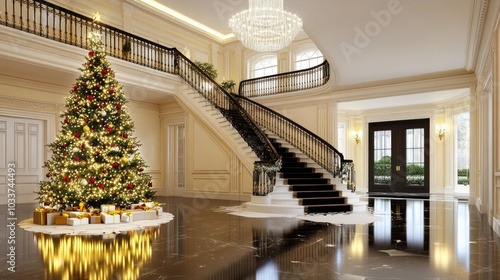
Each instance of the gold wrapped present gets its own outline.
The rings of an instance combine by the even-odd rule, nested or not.
[[[35,224],[44,225],[48,225],[53,224],[53,214],[56,213],[56,210],[52,208],[49,208],[39,207],[33,211],[33,223]],[[52,224],[47,221],[49,220],[48,217],[49,214],[52,214],[51,217]]]
[[[91,217],[90,215],[90,224],[100,224],[101,222],[101,216],[92,215]]]
[[[68,223],[69,214],[61,214],[55,217],[55,225],[67,225]]]
[[[34,224],[43,225],[47,225],[47,213],[48,213],[47,209],[43,208],[38,208],[33,211],[33,222]]]

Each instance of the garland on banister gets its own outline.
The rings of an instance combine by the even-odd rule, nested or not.
[[[267,163],[261,164],[262,163],[256,164],[255,164],[254,168],[256,171],[270,173],[275,173],[280,171],[282,167],[282,160],[280,157],[272,166],[271,163]]]
[[[340,172],[340,176],[342,180],[343,181],[347,184],[347,188],[353,192],[357,191],[356,190],[356,186],[354,178],[349,178],[351,177],[347,175],[353,171],[354,171],[354,163],[352,162],[348,162],[343,164]]]

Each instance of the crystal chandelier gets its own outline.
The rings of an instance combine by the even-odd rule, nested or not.
[[[246,47],[260,52],[273,51],[279,50],[290,44],[295,37],[300,31],[302,27],[302,20],[296,15],[283,10],[283,0],[249,0],[249,9],[236,14],[231,17],[229,21],[229,25],[235,35]]]

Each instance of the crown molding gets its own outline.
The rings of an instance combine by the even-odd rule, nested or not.
[[[375,98],[397,96],[409,94],[422,93],[445,90],[464,88],[469,88],[475,85],[477,79],[475,73],[462,70],[458,70],[439,73],[412,77],[401,79],[389,80],[376,83],[364,84],[336,88],[328,95],[339,102],[352,101]]]
[[[466,58],[466,63],[465,68],[469,71],[473,70],[476,66],[479,52],[486,22],[488,13],[488,8],[491,0],[473,0],[472,3],[472,11],[470,27],[468,37],[467,53]]]

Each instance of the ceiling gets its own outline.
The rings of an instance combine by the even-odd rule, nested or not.
[[[285,10],[299,15],[303,21],[303,30],[322,52],[331,65],[336,76],[335,85],[336,89],[350,88],[388,81],[417,79],[423,76],[436,75],[444,76],[473,70],[475,55],[478,48],[482,1],[478,0],[353,0],[317,0],[313,1],[295,0],[284,0]],[[210,1],[188,0],[157,0],[155,1],[194,21],[198,30],[212,30],[210,36],[219,38],[221,42],[235,40],[228,25],[228,20],[233,14],[248,8],[248,0],[216,0]],[[422,93],[399,100],[385,99],[378,102],[385,105],[400,101],[399,106],[418,104],[425,100],[439,102],[463,96],[465,90],[459,89],[454,91]],[[366,106],[366,102],[345,103],[345,109],[353,109]],[[149,0],[135,0],[139,2],[152,2]],[[373,100],[369,103],[373,107]]]
[[[284,0],[285,10],[299,15],[303,21],[303,29],[333,66],[337,75],[336,86],[341,87],[426,75],[430,73],[444,73],[457,70],[470,71],[473,66],[472,60],[476,49],[476,30],[481,9],[477,9],[478,0],[363,0],[317,0],[313,1],[295,0]],[[210,1],[188,0],[156,0],[156,1],[224,35],[231,34],[227,21],[233,14],[248,8],[248,0],[218,0]]]

